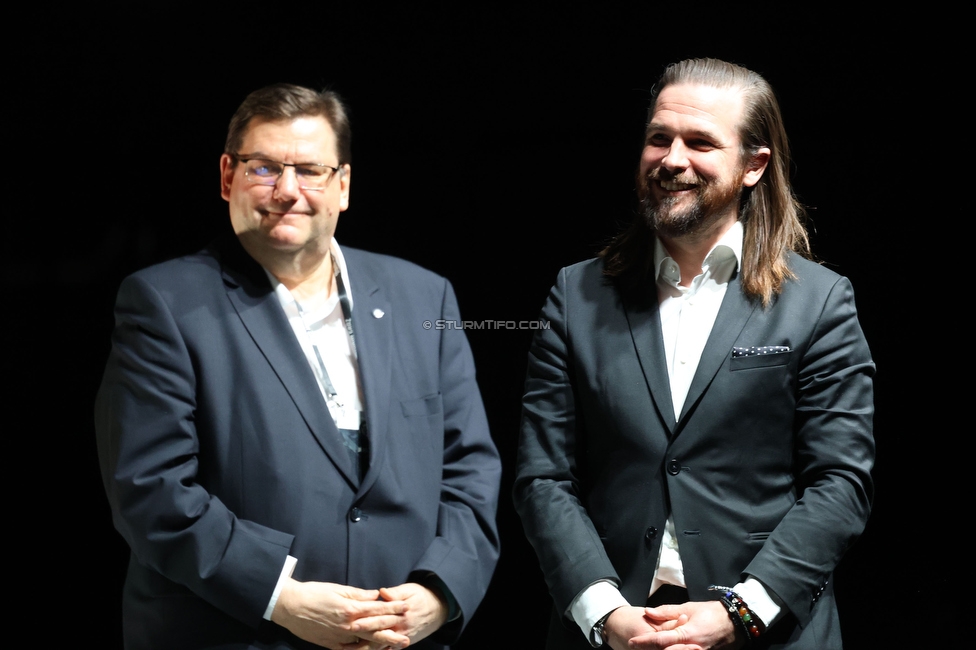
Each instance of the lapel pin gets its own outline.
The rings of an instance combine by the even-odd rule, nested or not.
[[[384,311],[378,308],[377,308],[372,311],[372,313],[373,317],[378,319],[383,317],[384,315]]]

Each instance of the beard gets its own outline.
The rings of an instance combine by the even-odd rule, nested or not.
[[[697,176],[685,177],[675,176],[658,167],[639,179],[640,213],[649,229],[667,238],[696,238],[706,235],[713,225],[736,211],[742,195],[742,186],[733,180],[741,177],[741,173],[732,174],[732,182],[708,181]],[[659,200],[654,196],[651,185],[660,179],[696,185],[691,204],[681,207],[677,204],[686,197],[669,197]]]

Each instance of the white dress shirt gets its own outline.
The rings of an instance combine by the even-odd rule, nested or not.
[[[266,271],[276,295],[314,374],[334,420],[339,429],[359,430],[363,400],[358,374],[358,366],[352,341],[349,337],[334,280],[332,291],[324,301],[314,298],[301,305],[293,296],[290,291],[271,274]],[[352,308],[351,290],[343,256],[337,242],[332,239],[331,251],[340,271],[349,302]],[[331,399],[328,393],[326,375],[336,391],[336,399]]]

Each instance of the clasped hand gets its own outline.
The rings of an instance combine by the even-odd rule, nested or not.
[[[716,601],[690,602],[679,605],[667,605],[655,608],[621,607],[614,611],[608,619],[605,627],[610,647],[616,650],[730,650],[741,647],[743,640],[737,637],[737,632],[721,603]]]
[[[378,650],[403,648],[430,635],[443,625],[447,617],[447,608],[439,596],[429,589],[417,583],[406,583],[395,587],[367,590],[332,583],[304,582],[289,579],[283,587],[271,617],[272,621],[284,627],[302,639],[333,650]]]

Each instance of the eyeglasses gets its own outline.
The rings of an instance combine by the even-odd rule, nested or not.
[[[287,167],[293,167],[300,188],[307,190],[323,190],[340,167],[334,167],[322,164],[312,163],[291,164],[260,158],[247,158],[234,154],[245,166],[245,178],[249,183],[267,186],[275,186]]]

